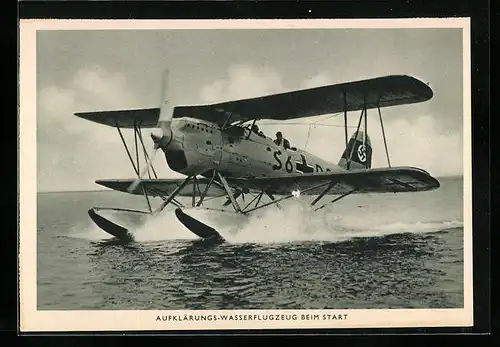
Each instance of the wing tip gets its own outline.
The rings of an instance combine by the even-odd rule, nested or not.
[[[99,179],[94,181],[96,182],[95,183],[101,186],[108,188],[113,189],[112,186],[112,185],[109,180]]]
[[[426,101],[431,99],[434,95],[434,93],[431,87],[430,86],[430,82],[426,82],[422,79],[411,75],[400,75],[400,78],[403,78],[414,83],[419,89],[419,93],[422,97],[422,101]]]
[[[440,188],[441,186],[440,182],[434,177],[430,175],[429,174],[429,178],[431,182],[431,189],[434,190]]]
[[[438,179],[434,177],[427,171],[423,169],[416,167],[408,167],[402,169],[408,169],[412,171],[417,172],[423,175],[425,183],[427,184],[427,189],[425,190],[435,190],[441,187],[441,185]]]
[[[156,107],[151,108],[134,108],[118,110],[81,111],[72,113],[74,116],[96,123],[112,127],[129,128],[134,128],[136,125],[142,128],[152,128],[156,127],[158,123],[159,113],[160,109]]]

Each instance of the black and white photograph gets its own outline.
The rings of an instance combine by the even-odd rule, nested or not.
[[[467,18],[442,19],[145,21],[121,20],[36,20],[20,22],[20,162],[20,250],[21,330],[29,331],[329,328],[472,325],[472,264],[469,22]]]

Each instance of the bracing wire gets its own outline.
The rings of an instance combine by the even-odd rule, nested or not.
[[[309,124],[308,129],[308,133],[306,141],[304,147],[304,149],[307,149],[307,146],[309,141],[312,125],[313,124]]]
[[[281,122],[266,122],[261,124],[263,125],[309,125],[322,126],[333,127],[337,127],[344,128],[344,125],[329,124],[310,122],[285,122],[287,123]],[[356,126],[346,126],[349,128],[356,128]]]
[[[318,123],[321,121],[325,121],[331,118],[336,117],[342,113],[333,113],[335,114],[330,114],[325,117],[312,122],[298,122],[276,121],[260,121],[261,125],[280,125],[284,126],[289,125],[308,125],[308,132],[306,141],[304,147],[306,149],[310,138],[311,132],[313,127],[320,126],[332,127],[347,128],[358,128],[355,126],[351,126],[334,124]],[[246,122],[242,122],[242,124]]]
[[[332,124],[318,123],[318,122],[327,120],[334,117],[336,117],[341,114],[339,113],[333,113],[335,114],[331,114],[312,122],[296,122],[278,121],[280,122],[266,121],[260,123],[263,125],[278,125],[276,124],[283,125],[317,125],[321,126],[340,127],[344,129],[345,125]],[[356,126],[346,126],[349,128],[356,128]]]
[[[342,128],[346,126],[342,125],[338,125],[330,124],[318,123],[321,121],[325,121],[331,118],[335,117],[339,115],[339,113],[335,113],[335,114],[328,115],[328,116],[322,119],[321,118],[317,120],[312,122],[308,122],[282,123],[280,124],[286,125],[290,125],[307,124],[308,126],[308,132],[306,141],[304,147],[304,149],[306,149],[310,138],[311,132],[313,127],[320,126],[325,126],[342,127]],[[278,124],[276,121],[274,124]],[[270,124],[272,123],[268,123],[266,124]]]

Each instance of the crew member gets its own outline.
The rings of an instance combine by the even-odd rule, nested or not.
[[[259,129],[259,128],[255,123],[252,127],[252,131],[258,135],[259,136],[265,138],[265,137],[264,133],[260,130]]]
[[[284,136],[282,134],[279,130],[276,134],[276,138],[274,141],[274,143],[278,145],[282,145],[285,149],[290,149],[290,144],[288,140],[282,137]]]

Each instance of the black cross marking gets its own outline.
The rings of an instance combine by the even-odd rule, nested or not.
[[[301,161],[301,163],[297,161],[296,162],[296,171],[300,172],[301,173],[310,173],[314,172],[314,170],[313,166],[308,165],[306,160],[305,156],[301,154],[302,163]]]

